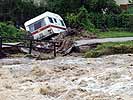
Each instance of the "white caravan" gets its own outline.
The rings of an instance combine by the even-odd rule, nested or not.
[[[66,26],[63,20],[58,14],[52,13],[47,11],[47,12],[44,13],[24,23],[24,25],[26,29],[26,31],[30,32],[34,38],[35,39],[42,39],[49,36],[54,34],[59,33],[66,31]]]

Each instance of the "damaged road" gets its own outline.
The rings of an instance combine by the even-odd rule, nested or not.
[[[110,38],[96,39],[82,40],[75,41],[75,46],[89,45],[102,43],[113,42],[120,42],[133,41],[133,37],[123,37],[119,38]]]
[[[106,38],[98,39],[94,36],[85,38],[86,37],[82,37],[82,40],[81,38],[80,40],[81,36],[80,34],[78,38],[77,36],[75,40],[74,37],[76,36],[73,36],[80,33],[74,32],[75,33],[68,32],[67,33],[72,33],[67,35],[66,34],[66,33],[61,33],[54,37],[50,37],[52,38],[50,39],[56,43],[56,48],[55,46],[56,52],[56,53],[60,54],[65,55],[69,54],[74,51],[79,52],[80,52],[80,49],[82,49],[82,46],[89,46],[84,49],[86,49],[94,45],[94,46],[98,44],[110,42],[118,42],[133,41],[133,37],[129,37],[113,38]],[[31,53],[34,55],[39,55],[40,53],[38,52],[48,53],[52,53],[54,49],[54,47],[51,43],[45,42],[42,40],[43,41],[35,42],[33,43],[33,47],[32,47],[33,49]],[[17,51],[25,53],[29,53],[29,49],[24,48],[20,47],[15,47],[17,48],[9,46],[8,45],[9,45],[12,43],[6,44],[7,46],[4,45],[2,46],[4,50],[5,47],[5,50],[12,51],[9,49],[14,49],[14,51]],[[11,45],[13,45],[16,46],[20,44],[23,44],[18,42],[19,43],[15,43]]]

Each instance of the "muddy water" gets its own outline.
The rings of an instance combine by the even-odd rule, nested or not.
[[[37,61],[33,59],[24,58],[2,59],[0,61],[0,100],[133,100],[133,54],[125,54],[121,55],[114,55],[106,56],[98,58],[92,58],[70,57],[57,57],[56,59],[50,60],[41,61]]]

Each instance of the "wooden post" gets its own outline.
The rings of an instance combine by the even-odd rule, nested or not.
[[[30,38],[30,43],[29,54],[33,53],[32,52],[33,44],[32,46],[33,42],[33,38],[31,36]]]
[[[53,42],[54,48],[54,57],[56,57],[56,42]]]
[[[0,53],[2,53],[2,37],[0,35]]]

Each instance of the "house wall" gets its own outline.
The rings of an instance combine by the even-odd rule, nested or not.
[[[127,0],[115,0],[118,5],[124,5],[122,4],[126,5],[124,4],[129,4],[129,1]]]

